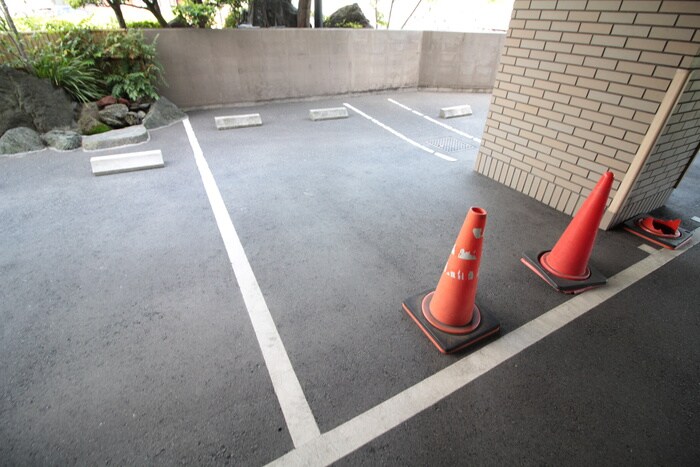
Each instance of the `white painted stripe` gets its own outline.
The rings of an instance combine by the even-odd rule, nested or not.
[[[684,253],[700,242],[696,234],[685,249],[675,250],[661,249],[609,279],[607,285],[584,293],[573,298],[467,356],[455,363],[369,410],[306,444],[273,461],[270,465],[281,465],[306,466],[331,464],[392,429],[445,398],[512,357],[591,310]],[[700,233],[700,227],[694,233]]]
[[[657,249],[647,244],[641,244],[637,247],[641,250],[649,254],[652,254],[656,252],[658,250]]]
[[[251,267],[209,166],[190,123],[186,118],[183,123],[211,206],[239,287],[250,318],[278,399],[293,442],[297,448],[307,442],[320,436],[320,431],[303,392]]]
[[[402,104],[395,100],[390,98],[388,98],[388,101],[397,105],[409,111],[413,111],[413,109],[403,104]]]
[[[425,119],[429,121],[464,137],[472,140],[480,144],[481,143],[481,139],[475,137],[453,127],[414,110],[409,107],[404,105],[393,99],[389,98],[387,100],[392,103],[407,110],[422,116]]]
[[[429,148],[411,139],[399,132],[377,120],[349,104],[345,103],[343,105],[365,118],[401,139],[414,146],[430,154],[447,161],[454,162],[458,160],[456,159]]]
[[[692,220],[698,223],[700,223],[700,217],[694,216],[693,215]]]

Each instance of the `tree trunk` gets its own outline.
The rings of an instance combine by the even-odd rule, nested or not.
[[[162,15],[159,5],[158,0],[143,0],[147,10],[153,14],[160,26],[164,28],[169,26],[167,22]]]
[[[10,30],[9,36],[11,40],[16,48],[21,59],[27,69],[27,71],[32,72],[34,71],[32,66],[28,59],[22,43],[22,40],[18,32],[4,0],[0,0],[0,7],[1,7],[8,26]]]
[[[405,27],[409,20],[410,20],[417,9],[422,2],[422,0],[418,0],[415,7],[414,8],[411,13],[405,21],[401,27],[401,31]]]
[[[121,0],[108,0],[109,5],[113,10],[117,19],[120,28],[125,29],[127,28],[121,9]]]
[[[391,18],[394,4],[394,0],[392,0],[390,6],[390,8],[388,16],[386,29],[388,30],[390,27]]]
[[[310,16],[311,0],[299,0],[298,6],[297,19],[297,28],[306,28],[310,27]]]

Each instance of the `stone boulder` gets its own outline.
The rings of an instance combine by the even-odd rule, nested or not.
[[[161,97],[151,105],[149,111],[143,120],[143,125],[148,129],[160,128],[185,119],[188,116],[183,112],[174,104],[164,97]]]
[[[42,132],[46,132],[56,128],[69,128],[73,122],[74,110],[73,102],[62,89],[54,87],[49,80],[40,79],[23,71],[15,70],[9,67],[0,65],[0,136],[13,127],[26,127]]]
[[[13,154],[40,150],[44,148],[44,144],[38,133],[32,129],[25,127],[18,127],[7,130],[0,138],[0,154]]]
[[[349,23],[359,24],[364,28],[370,28],[372,27],[369,21],[366,17],[357,3],[356,3],[342,7],[334,12],[324,23],[324,27],[337,28],[347,27]]]
[[[98,112],[99,120],[113,128],[121,128],[128,125],[127,124],[124,119],[129,111],[128,106],[124,104],[118,103],[105,106],[103,109]]]
[[[252,20],[254,26],[265,27],[297,27],[297,8],[295,8],[290,0],[267,0],[263,2],[259,1],[253,1],[253,16]]]
[[[109,95],[103,97],[96,102],[97,106],[97,108],[101,110],[102,109],[109,105],[117,104],[118,102],[116,97]]]
[[[90,135],[102,133],[110,130],[111,128],[99,120],[98,105],[94,102],[82,104],[80,111],[80,115],[77,123],[79,131],[82,135]]]
[[[41,138],[47,146],[60,150],[72,150],[80,147],[82,139],[80,134],[71,130],[52,130],[40,136]]]

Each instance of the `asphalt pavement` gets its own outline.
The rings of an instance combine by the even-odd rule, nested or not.
[[[372,94],[189,112],[190,137],[183,122],[153,132],[147,144],[104,151],[42,152],[0,158],[0,409],[0,463],[4,465],[143,464],[283,464],[494,465],[515,464],[694,465],[700,454],[699,274],[700,254],[694,243],[672,256],[619,229],[599,231],[591,262],[614,283],[575,298],[555,292],[519,262],[524,251],[551,249],[571,218],[472,171],[489,104],[490,95],[415,91]],[[470,205],[488,212],[477,300],[501,322],[501,336],[460,354],[442,356],[401,309],[403,299],[435,286]],[[165,168],[96,177],[90,173],[89,157],[160,148]],[[700,227],[700,165],[696,162],[660,214],[680,216],[689,231]],[[531,324],[569,306],[581,314],[526,345],[512,344],[507,358],[499,360],[493,354]],[[214,116],[261,113],[262,127],[218,131]],[[308,110],[350,104],[348,119],[312,122]],[[439,120],[440,107],[469,103],[472,116]],[[456,368],[467,371],[478,366],[477,376],[442,379]],[[431,382],[450,381],[449,389]]]

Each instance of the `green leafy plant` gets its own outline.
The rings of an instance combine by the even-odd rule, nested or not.
[[[245,22],[246,20],[249,6],[248,3],[241,0],[225,0],[218,3],[229,5],[230,11],[226,18],[224,23],[224,27],[229,28],[235,28],[240,24]]]
[[[150,29],[161,28],[160,24],[158,22],[154,21],[134,21],[132,22],[127,22],[127,28],[146,29]]]
[[[191,0],[185,0],[184,2],[173,8],[173,13],[181,17],[191,26],[202,28],[207,28],[213,23],[217,8],[216,3],[208,3],[204,2],[200,3],[195,3]]]
[[[38,78],[46,78],[56,85],[61,87],[78,102],[88,102],[99,98],[104,94],[99,72],[91,61],[60,54],[60,50],[50,50],[54,48],[45,48],[33,51],[31,59],[35,74]]]
[[[359,29],[363,29],[363,25],[359,23],[355,22],[347,21],[345,21],[335,26],[331,26],[328,24],[323,26],[329,27],[342,28]]]
[[[99,67],[104,74],[107,86],[115,97],[124,97],[134,101],[145,97],[153,99],[158,98],[157,87],[158,83],[162,81],[162,68],[157,60],[156,45],[157,36],[150,45],[145,42],[142,32],[133,29],[126,32],[118,31],[110,32],[105,35],[100,49],[97,53]]]
[[[4,24],[0,24],[0,63],[5,63],[15,68],[29,71],[41,78],[50,79],[55,85],[63,87],[76,101],[83,102],[91,101],[108,94],[133,100],[158,98],[157,86],[162,80],[162,69],[157,59],[155,40],[150,44],[145,41],[142,32],[135,30],[92,31],[80,25],[51,22],[43,25],[44,31],[40,33],[20,35],[28,56],[26,63],[20,57],[15,46],[10,48],[12,36],[1,31]]]

